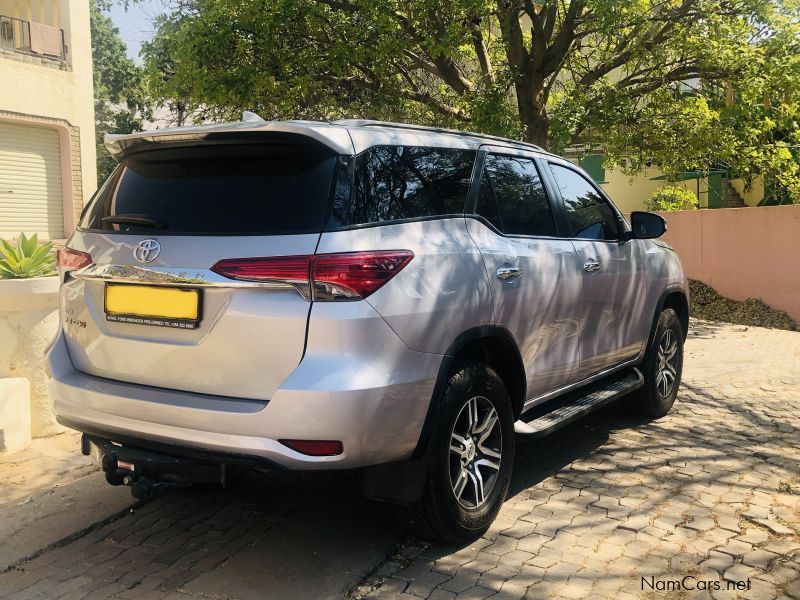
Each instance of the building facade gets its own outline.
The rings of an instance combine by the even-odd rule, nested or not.
[[[0,0],[0,238],[11,238],[22,232],[29,234],[37,233],[40,238],[58,240],[67,237],[74,227],[83,205],[97,187],[90,21],[88,0]]]
[[[633,176],[626,174],[622,168],[605,168],[602,154],[579,148],[570,148],[566,154],[568,159],[584,168],[614,201],[621,210],[626,213],[637,210],[646,210],[646,201],[659,189],[665,185],[675,185],[684,187],[695,195],[697,208],[741,208],[777,204],[781,204],[780,199],[770,201],[762,178],[758,177],[748,187],[743,179],[732,175],[730,171],[721,166],[704,172],[687,171],[669,176],[655,166],[647,168]]]

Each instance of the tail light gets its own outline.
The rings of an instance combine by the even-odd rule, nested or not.
[[[215,273],[231,279],[290,285],[299,290],[305,298],[318,301],[339,300],[359,300],[367,297],[379,289],[407,265],[415,255],[409,250],[392,250],[325,254],[306,256],[298,256],[224,259],[216,263],[211,269]]]
[[[285,256],[283,257],[246,258],[223,259],[211,266],[212,271],[227,278],[244,281],[254,281],[266,283],[274,283],[278,285],[290,285],[298,290],[306,299],[310,299],[310,256]]]
[[[64,271],[72,271],[91,265],[93,262],[91,255],[87,253],[66,247],[57,249],[57,266]]]
[[[384,251],[362,252],[317,255],[312,259],[311,276],[315,300],[361,299],[367,297],[376,291],[403,269],[414,256],[410,250],[400,250],[398,251]]]

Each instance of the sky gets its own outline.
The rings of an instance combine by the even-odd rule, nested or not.
[[[138,54],[141,43],[152,38],[154,34],[154,28],[152,23],[153,17],[166,11],[165,3],[161,0],[140,0],[136,2],[130,2],[127,12],[119,3],[114,3],[110,11],[106,12],[112,19],[115,26],[119,29],[120,35],[127,46],[128,56],[138,64],[142,64]]]

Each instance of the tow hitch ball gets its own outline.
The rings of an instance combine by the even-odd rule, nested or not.
[[[107,453],[102,455],[101,464],[106,479],[108,483],[115,486],[124,485],[130,487],[133,498],[144,501],[151,498],[157,489],[169,487],[188,487],[192,483],[166,481],[147,478],[136,473],[136,466],[130,462],[119,460],[114,453]]]

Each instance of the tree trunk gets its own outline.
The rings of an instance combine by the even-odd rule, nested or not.
[[[541,112],[534,113],[530,119],[523,123],[525,126],[525,141],[539,146],[545,150],[549,150],[549,119],[544,108]]]
[[[544,92],[544,79],[535,75],[531,77],[522,77],[515,84],[520,121],[524,128],[524,137],[525,141],[539,146],[546,150],[549,148],[549,120],[546,109],[546,96]]]

